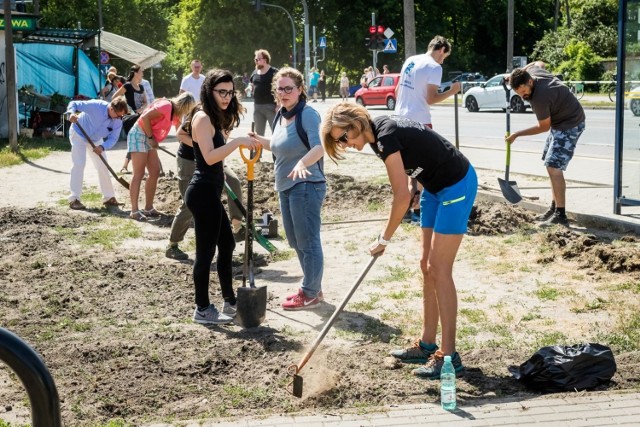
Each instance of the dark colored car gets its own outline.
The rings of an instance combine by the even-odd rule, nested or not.
[[[398,83],[400,74],[394,73],[392,74],[388,74],[380,75],[374,78],[363,87],[356,91],[354,95],[357,103],[364,106],[379,105],[385,105],[390,111],[395,109],[396,100],[395,89]]]
[[[462,81],[462,92],[463,94],[470,88],[478,85],[483,82],[487,81],[486,77],[478,72],[473,73],[471,72],[465,72],[456,77],[446,82],[442,82],[438,90],[439,93],[449,90],[453,82]]]

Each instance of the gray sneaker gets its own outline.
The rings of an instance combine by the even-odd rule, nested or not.
[[[438,346],[435,344],[427,344],[421,345],[421,340],[416,340],[413,346],[409,348],[392,350],[389,354],[404,363],[426,363],[429,358],[438,350]]]
[[[231,317],[235,317],[237,313],[237,306],[229,303],[225,301],[223,305],[223,308],[222,313]]]
[[[178,246],[179,245],[169,245],[165,253],[166,257],[173,259],[180,260],[185,260],[189,259],[189,258],[188,254],[182,251]]]
[[[197,308],[194,310],[193,321],[197,323],[204,324],[227,324],[233,322],[233,318],[219,312],[214,305],[210,304],[205,310],[201,311]]]
[[[425,365],[412,370],[412,374],[421,378],[433,380],[440,379],[440,375],[444,360],[444,353],[438,351],[433,354]],[[462,364],[460,356],[457,352],[452,352],[451,357],[452,363],[455,371],[456,377],[460,377],[465,374],[465,370]]]
[[[547,211],[534,217],[534,220],[539,222],[543,222],[546,221],[553,216],[555,212],[555,208],[553,209],[549,208]]]

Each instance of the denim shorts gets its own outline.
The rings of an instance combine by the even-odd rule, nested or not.
[[[585,127],[585,123],[583,122],[576,127],[566,130],[559,130],[551,129],[546,141],[542,156],[545,166],[565,171],[569,162],[573,156],[577,142]]]
[[[147,136],[137,123],[132,127],[127,137],[127,142],[128,152],[146,152],[151,151],[151,147],[148,142]]]
[[[422,190],[420,206],[420,222],[422,228],[433,228],[436,233],[443,234],[465,234],[467,230],[468,219],[476,197],[478,185],[477,175],[474,168],[470,165],[467,173],[463,179],[451,186],[447,187],[435,194]]]

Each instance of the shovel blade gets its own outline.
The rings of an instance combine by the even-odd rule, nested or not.
[[[513,204],[515,204],[521,201],[522,197],[515,181],[508,181],[498,178],[499,185],[504,196],[507,201]]]
[[[245,328],[251,328],[259,326],[265,319],[266,315],[267,291],[267,286],[261,286],[259,287],[241,287],[237,289],[237,312],[236,319],[241,326]]]
[[[294,375],[293,380],[293,388],[292,393],[295,397],[300,398],[302,397],[303,389],[303,377],[299,375]]]

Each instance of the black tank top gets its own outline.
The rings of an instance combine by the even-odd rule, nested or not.
[[[197,142],[193,141],[194,156],[195,162],[195,171],[190,184],[213,184],[216,190],[217,196],[220,197],[224,186],[224,177],[223,162],[221,161],[208,166],[204,158]],[[226,144],[225,143],[221,130],[216,128],[216,132],[213,141],[214,148],[219,148]]]

